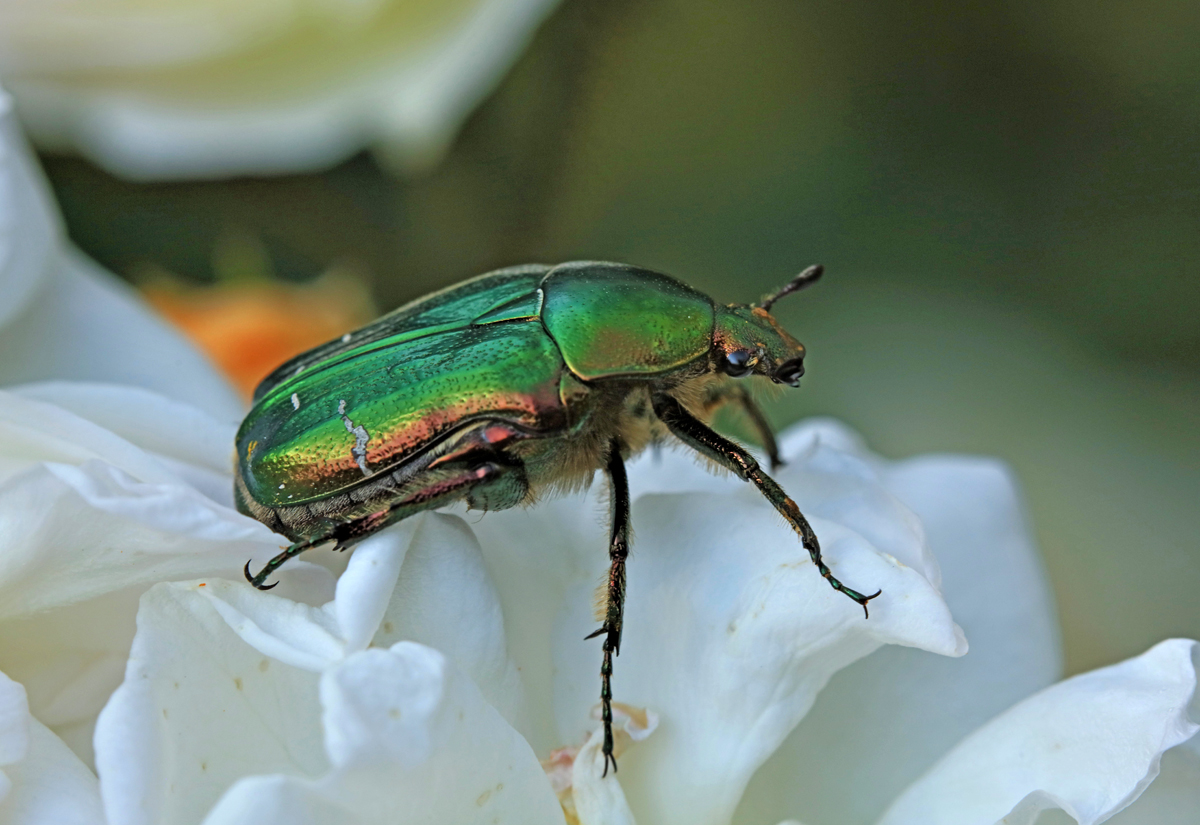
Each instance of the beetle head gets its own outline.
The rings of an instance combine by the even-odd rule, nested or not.
[[[771,314],[759,306],[731,305],[717,308],[714,336],[714,353],[720,371],[732,377],[739,378],[754,374],[768,377],[777,382],[797,387],[803,372],[804,346],[779,326]]]
[[[714,336],[714,350],[720,371],[732,377],[738,378],[753,374],[769,377],[774,382],[796,387],[804,371],[805,347],[779,325],[769,310],[776,301],[813,283],[821,276],[824,268],[818,265],[807,268],[785,286],[755,305],[733,305],[717,308]]]

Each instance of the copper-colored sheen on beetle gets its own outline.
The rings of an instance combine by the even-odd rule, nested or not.
[[[779,326],[769,310],[775,301],[818,280],[822,267],[811,267],[757,305],[722,305],[670,276],[623,264],[575,261],[557,266],[527,265],[494,271],[417,300],[354,332],[298,356],[272,372],[255,390],[254,405],[238,432],[235,492],[238,509],[288,537],[294,543],[248,580],[259,589],[280,565],[312,546],[329,543],[342,550],[383,527],[420,512],[462,500],[478,510],[498,510],[532,502],[545,493],[581,488],[601,469],[611,484],[610,574],[603,586],[602,626],[592,636],[604,635],[601,692],[606,768],[612,764],[611,661],[619,653],[629,536],[629,497],[624,461],[654,442],[677,439],[756,486],[796,532],[821,576],[865,609],[872,598],[841,584],[822,561],[817,538],[797,506],[746,450],[708,427],[714,411],[726,403],[742,407],[758,430],[774,468],[780,461],[770,425],[739,378],[757,376],[795,387],[803,374],[804,346]]]

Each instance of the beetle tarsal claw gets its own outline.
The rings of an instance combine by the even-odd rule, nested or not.
[[[874,594],[867,596],[860,596],[860,600],[856,599],[863,608],[865,617],[869,619],[869,613],[867,603],[873,599],[881,595],[882,591],[883,590],[879,589]]]
[[[278,581],[269,585],[265,584],[258,580],[262,573],[257,576],[251,574],[250,569],[251,560],[248,560],[244,568],[244,574],[246,579],[252,586],[261,591],[271,590],[278,585]],[[263,572],[267,571],[265,567]]]

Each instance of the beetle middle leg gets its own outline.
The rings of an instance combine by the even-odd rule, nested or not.
[[[705,402],[705,413],[710,412],[726,404],[736,404],[748,418],[768,456],[769,462],[772,470],[778,470],[783,464],[774,432],[762,409],[744,385],[731,383],[718,384],[714,392]]]
[[[655,412],[671,432],[685,443],[731,470],[741,478],[754,484],[796,532],[818,571],[835,590],[842,593],[863,607],[865,615],[869,616],[867,603],[881,594],[881,590],[871,595],[864,595],[842,584],[823,561],[818,540],[810,525],[796,504],[774,480],[762,470],[755,459],[745,450],[712,430],[686,410],[678,400],[666,394],[657,394],[652,398]]]
[[[615,774],[617,766],[613,751],[611,674],[613,670],[612,660],[619,652],[623,620],[623,611],[626,583],[625,563],[628,555],[630,534],[630,500],[627,476],[621,453],[622,443],[616,438],[610,442],[606,465],[606,471],[611,483],[610,571],[606,584],[605,620],[602,626],[585,638],[590,639],[604,634],[603,659],[601,669],[601,697],[604,731],[603,756],[605,764],[602,776],[606,776],[610,763]]]
[[[518,460],[497,452],[482,454],[468,454],[424,477],[418,476],[398,496],[396,500],[376,512],[337,524],[325,532],[295,543],[273,558],[256,574],[251,574],[248,561],[244,570],[247,580],[258,590],[270,590],[279,583],[265,584],[267,578],[290,559],[315,546],[334,541],[338,550],[344,550],[382,528],[422,512],[465,499],[471,505],[480,509],[502,509],[513,506],[524,498],[528,488],[523,464]]]

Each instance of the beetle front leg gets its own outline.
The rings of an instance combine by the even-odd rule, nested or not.
[[[617,766],[613,751],[611,674],[613,669],[612,660],[619,652],[623,620],[623,609],[626,584],[625,563],[628,555],[630,532],[630,502],[628,482],[619,440],[612,439],[605,468],[611,483],[610,513],[611,517],[610,548],[610,570],[606,585],[606,603],[604,624],[586,638],[590,639],[605,634],[601,671],[602,683],[601,696],[604,731],[603,756],[605,764],[602,776],[606,776],[610,763],[615,774]]]
[[[665,394],[658,394],[653,397],[653,404],[656,414],[674,435],[693,448],[731,470],[741,478],[754,484],[796,532],[819,572],[835,590],[842,593],[863,607],[865,615],[869,618],[867,603],[881,594],[881,590],[868,596],[845,586],[834,576],[822,559],[819,543],[814,531],[795,503],[746,450],[719,435],[693,416],[674,398]]]

